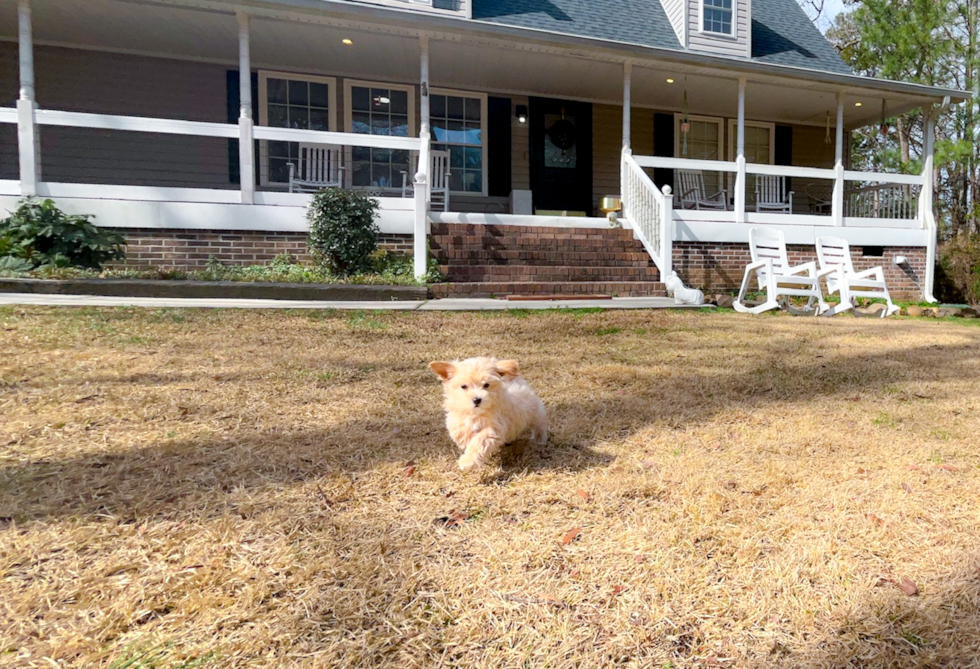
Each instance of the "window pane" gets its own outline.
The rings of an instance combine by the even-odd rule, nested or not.
[[[371,161],[375,163],[387,163],[390,161],[391,149],[376,149],[371,149]]]
[[[450,149],[450,166],[453,171],[460,171],[464,165],[464,154],[465,150],[464,147],[452,146]]]
[[[299,105],[304,106],[308,105],[309,100],[308,89],[309,84],[304,81],[289,81],[288,91],[289,93],[289,105]]]
[[[370,109],[370,94],[369,89],[362,87],[352,87],[352,110],[367,111]]]
[[[381,112],[388,113],[390,110],[390,92],[386,89],[381,89],[373,88],[371,91],[371,108],[372,112]]]
[[[468,169],[480,169],[482,166],[482,148],[465,148],[465,167]]]
[[[325,131],[329,131],[329,113],[325,110],[311,110],[309,116],[309,128],[313,130]]]
[[[432,95],[430,99],[430,117],[440,117],[444,118],[446,114],[446,97],[442,95]]]
[[[371,186],[371,168],[369,163],[355,163],[352,172],[352,182],[354,186]]]
[[[386,135],[390,134],[390,120],[386,115],[380,114],[371,114],[371,134],[380,135]]]
[[[360,147],[356,146],[352,148],[352,160],[357,161],[362,161],[366,162],[370,160],[370,153],[371,149],[367,147]]]
[[[288,127],[288,120],[287,107],[280,105],[272,105],[270,104],[268,108],[268,125],[272,127]]]
[[[407,115],[408,113],[408,93],[405,91],[396,91],[389,91],[389,95],[391,102],[391,109],[392,113]]]
[[[285,80],[268,78],[267,81],[267,98],[270,103],[285,103],[287,98],[286,91],[287,82]]]
[[[369,114],[364,112],[354,112],[352,115],[352,132],[363,134],[370,134],[370,127],[371,120]]]
[[[393,185],[390,179],[390,168],[388,164],[380,164],[374,163],[371,170],[372,176],[372,185],[380,187],[388,187]]]
[[[315,107],[328,108],[329,104],[329,88],[327,84],[319,83],[310,83],[310,105]]]
[[[290,106],[289,111],[289,127],[295,129],[308,129],[309,125],[309,111],[305,108],[298,108]]]
[[[464,175],[464,190],[471,192],[482,192],[482,173],[479,171],[471,171],[467,170]]]
[[[474,98],[465,98],[465,119],[473,121],[479,121],[481,117],[481,100]]]
[[[268,148],[270,157],[278,157],[287,158],[289,155],[289,144],[285,142],[273,141],[268,142]]]
[[[463,170],[456,170],[451,172],[450,179],[450,190],[455,191],[463,191]]]
[[[269,163],[269,180],[273,182],[288,182],[288,160],[284,159],[280,159],[270,158]]]
[[[449,97],[447,100],[447,116],[451,119],[464,119],[464,99],[459,97]]]
[[[391,150],[391,159],[392,163],[395,163],[407,165],[409,164],[409,151],[403,150]]]
[[[405,137],[409,136],[408,117],[406,116],[392,115],[390,120],[391,134],[398,136]]]

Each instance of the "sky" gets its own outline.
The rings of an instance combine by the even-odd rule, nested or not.
[[[822,15],[815,23],[823,33],[831,26],[835,17],[844,10],[843,0],[825,0],[824,11]],[[805,0],[798,0],[801,5],[805,4]]]

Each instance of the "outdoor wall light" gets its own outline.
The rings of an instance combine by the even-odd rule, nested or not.
[[[863,103],[861,102],[855,102],[855,107],[862,107],[863,105]]]
[[[516,105],[516,118],[520,124],[525,124],[528,119],[528,107],[525,105]]]
[[[672,78],[667,78],[666,81],[667,84],[671,84],[675,83],[675,80]]]
[[[341,42],[345,45],[353,45],[353,40],[352,40],[348,38],[344,38]]]

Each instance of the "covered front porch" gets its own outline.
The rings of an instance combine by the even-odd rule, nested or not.
[[[366,190],[381,202],[380,231],[411,239],[418,274],[424,274],[431,224],[609,228],[599,204],[605,196],[619,196],[618,223],[632,230],[662,274],[672,270],[675,243],[746,243],[748,225],[782,226],[801,245],[828,226],[855,244],[935,250],[930,133],[925,138],[925,168],[920,176],[847,170],[847,131],[916,107],[932,114],[943,102],[932,89],[828,74],[796,73],[750,62],[595,43],[456,23],[352,6],[274,11],[258,3],[136,3],[113,0],[74,0],[71,14],[55,0],[23,0],[0,11],[8,56],[18,41],[16,75],[5,56],[3,81],[20,80],[19,92],[3,90],[3,100],[17,98],[16,107],[0,107],[0,121],[11,140],[0,159],[0,198],[6,206],[24,194],[55,198],[66,211],[95,214],[100,224],[129,229],[303,233],[309,193],[291,192],[288,173],[304,146],[333,147],[339,160],[339,186]],[[448,155],[447,205],[433,207],[432,152]],[[786,209],[765,209],[760,186],[775,182]],[[931,297],[931,273],[924,281],[924,294]]]

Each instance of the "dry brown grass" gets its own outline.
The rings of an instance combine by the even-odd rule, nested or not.
[[[104,667],[155,649],[145,665],[170,669],[194,659],[218,667],[697,667],[976,667],[980,654],[980,456],[977,443],[980,388],[980,329],[965,324],[845,318],[820,320],[699,313],[619,312],[592,314],[351,314],[6,308],[0,319],[0,667]],[[547,450],[516,452],[480,474],[460,474],[439,411],[440,385],[424,366],[429,360],[489,353],[516,358],[552,413],[553,437]],[[911,597],[881,578],[913,580],[920,593]]]

